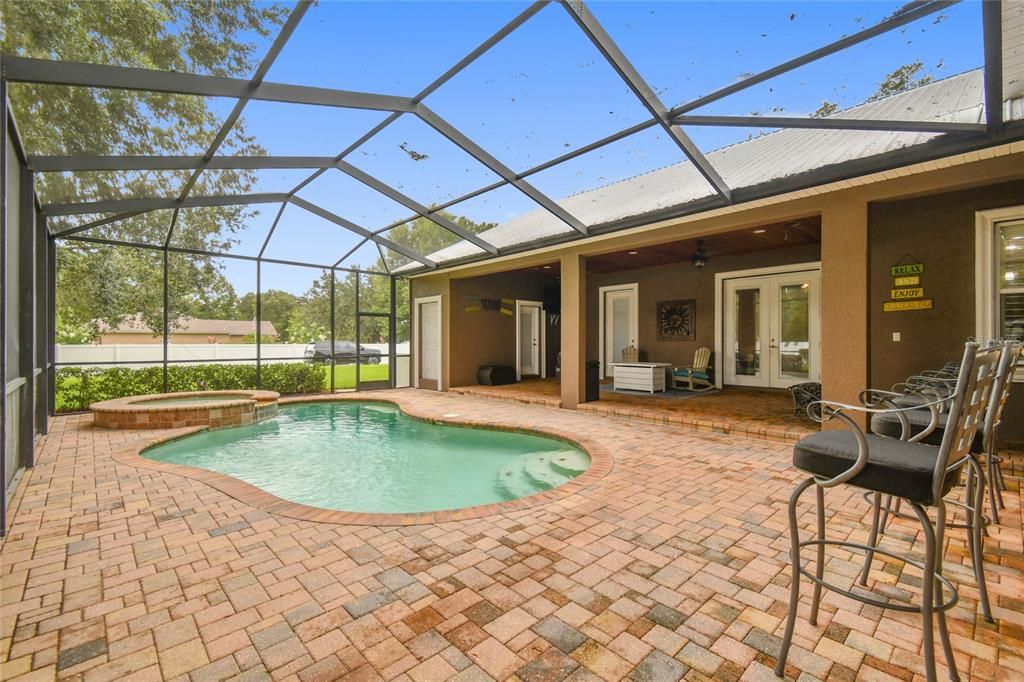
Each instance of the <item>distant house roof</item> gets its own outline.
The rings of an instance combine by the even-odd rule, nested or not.
[[[941,133],[788,128],[769,133],[710,152],[706,157],[732,189],[747,188],[787,178],[834,165],[874,156],[925,143]],[[684,206],[713,196],[713,189],[691,162],[685,161],[560,199],[557,203],[586,225],[595,226]],[[905,92],[861,104],[833,114],[828,118],[914,120],[974,123],[984,122],[984,74],[982,68],[927,84]],[[499,249],[555,237],[572,232],[572,228],[544,209],[536,209],[480,233],[480,237]],[[428,255],[430,259],[441,262],[477,255],[483,251],[469,242],[461,241]],[[1011,99],[1005,103],[1009,119],[1024,117],[1024,99]],[[419,263],[411,263],[395,269],[400,272],[419,269]]]
[[[171,333],[205,335],[209,336],[218,335],[243,336],[255,333],[255,322],[251,320],[229,320],[203,319],[191,317],[182,317],[171,323]],[[115,327],[102,322],[97,323],[101,334],[109,333],[154,335],[155,333],[142,319],[141,314],[136,314],[127,318]],[[271,321],[264,320],[260,322],[261,336],[280,336]]]

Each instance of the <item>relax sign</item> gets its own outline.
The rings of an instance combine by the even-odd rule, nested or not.
[[[883,303],[883,312],[898,312],[914,310],[930,310],[933,306],[933,299],[924,299],[925,292],[921,282],[921,276],[925,270],[924,263],[902,263],[890,267],[890,273],[893,278],[893,287],[890,291],[890,300]]]
[[[892,266],[890,270],[892,276],[913,275],[919,275],[924,273],[925,267],[923,263],[912,263],[906,264]]]

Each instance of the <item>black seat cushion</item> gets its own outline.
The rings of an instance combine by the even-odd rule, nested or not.
[[[898,416],[892,413],[881,413],[872,415],[871,424],[871,431],[876,434],[892,438],[900,439],[902,432],[902,425]],[[911,436],[915,436],[924,431],[931,422],[931,414],[928,409],[903,412],[909,423]],[[941,444],[948,418],[948,413],[940,413],[936,428],[920,442],[937,446]],[[980,428],[973,441],[971,451],[976,454],[983,452],[983,435]]]
[[[873,415],[871,419],[871,431],[876,434],[892,438],[900,439],[902,432],[902,426],[899,416],[893,413],[879,413]],[[916,436],[925,430],[932,420],[930,410],[924,409],[904,412],[910,426],[911,436]],[[941,444],[948,417],[948,413],[939,413],[938,418],[938,424],[933,432],[931,433],[921,442],[937,446]]]
[[[871,491],[899,496],[924,505],[933,505],[932,480],[939,451],[937,446],[905,442],[868,433],[867,438],[869,457],[865,468],[847,483]],[[800,470],[819,477],[832,478],[850,469],[856,460],[858,451],[857,441],[850,431],[821,431],[805,438],[794,445],[793,464]],[[960,472],[958,468],[946,476],[942,491],[943,496],[959,481]]]

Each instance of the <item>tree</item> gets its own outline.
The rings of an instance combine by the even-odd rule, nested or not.
[[[60,0],[0,0],[5,26],[1,45],[5,54],[247,78],[254,71],[257,55],[256,37],[268,37],[286,15],[286,8],[250,0],[219,0],[215,2],[180,2],[176,0],[121,0],[117,2],[67,2]],[[204,98],[137,91],[15,83],[10,88],[11,102],[26,147],[31,154],[193,154],[209,145],[222,121]],[[61,245],[58,273],[60,320],[70,325],[105,323],[113,325],[138,312],[153,330],[162,331],[162,257],[126,248],[100,250],[80,243],[66,242]],[[178,196],[190,173],[168,172],[96,172],[40,174],[37,189],[44,203],[139,196]],[[233,295],[213,258],[198,256],[182,262],[169,313],[172,322],[193,310],[227,316]],[[199,249],[222,250],[231,245],[250,213],[243,206],[179,211],[173,243]],[[94,236],[162,246],[172,223],[172,211],[153,211],[91,231]],[[254,175],[246,170],[202,173],[192,193],[244,193],[252,187]],[[256,154],[263,151],[246,133],[241,119],[225,141],[221,153]],[[55,232],[78,224],[72,219],[51,219],[50,226]]]
[[[423,255],[428,255],[460,241],[459,237],[439,226],[429,219],[421,217],[397,227],[388,232],[388,238]],[[390,309],[390,299],[391,295],[389,278],[363,275],[360,291],[361,304],[364,298],[373,310],[386,311]],[[409,293],[408,279],[401,278],[396,283],[396,343],[410,340],[410,322],[408,313]],[[472,234],[479,234],[496,226],[496,222],[477,222],[462,216],[457,216],[447,211],[440,211],[439,215],[446,218]],[[389,250],[384,250],[386,261],[379,259],[369,268],[381,272],[399,267],[410,262],[407,258]],[[382,341],[387,340],[387,328],[382,326],[387,320],[373,321],[367,318],[369,327],[363,332],[363,339],[378,338]],[[367,305],[361,305],[363,312],[372,309]]]
[[[873,101],[925,85],[933,81],[933,77],[927,74],[917,75],[923,71],[924,64],[919,60],[912,63],[904,65],[887,74],[879,85],[877,90],[867,101]]]
[[[261,293],[261,319],[272,322],[279,335],[280,342],[285,343],[289,342],[289,322],[293,311],[300,303],[300,298],[286,291],[271,289]],[[255,292],[248,292],[240,298],[236,309],[237,319],[256,320],[255,302]]]

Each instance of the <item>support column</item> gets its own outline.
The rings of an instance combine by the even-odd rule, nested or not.
[[[560,379],[562,408],[567,409],[574,409],[585,400],[586,322],[586,265],[584,257],[573,254],[562,255],[560,260],[561,306],[560,331],[561,335],[561,372]]]
[[[821,253],[821,290],[822,382],[823,398],[856,404],[860,392],[869,387],[869,264],[867,203],[861,199],[852,197],[829,203],[822,216]]]

